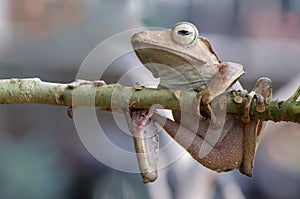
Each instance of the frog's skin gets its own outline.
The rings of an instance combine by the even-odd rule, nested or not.
[[[191,154],[193,158],[205,166],[218,172],[229,171],[227,170],[238,169],[245,175],[251,176],[252,174],[254,155],[263,133],[265,122],[258,120],[246,120],[249,106],[245,110],[245,117],[227,114],[217,142],[212,142],[208,139],[204,139],[208,130],[210,130],[210,121],[216,120],[209,103],[216,97],[223,93],[234,91],[244,90],[241,84],[237,81],[244,72],[242,66],[238,64],[229,62],[221,62],[213,50],[208,40],[199,35],[198,31],[193,24],[186,22],[182,22],[177,24],[171,29],[160,31],[145,31],[134,34],[131,41],[136,54],[145,67],[151,71],[154,77],[160,77],[160,83],[159,87],[163,87],[176,90],[193,90],[199,93],[199,99],[211,114],[211,118],[205,120],[201,117],[198,107],[197,112],[173,111],[174,121],[163,118],[155,113],[154,117],[161,124],[168,134],[172,137]],[[271,97],[271,81],[266,78],[261,78],[258,82],[249,96],[249,105],[254,97],[258,98],[260,103],[261,110],[263,110],[263,99],[269,100]],[[205,157],[201,156],[200,149],[204,144],[212,146],[211,150]]]

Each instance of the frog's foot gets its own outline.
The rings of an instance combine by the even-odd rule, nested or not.
[[[244,114],[242,117],[243,122],[248,123],[250,122],[250,107],[253,100],[253,99],[257,99],[257,103],[256,110],[259,112],[263,112],[265,111],[264,98],[261,94],[256,93],[256,91],[252,91],[249,93],[248,94],[247,90],[243,89],[244,90],[233,91],[234,98],[233,99],[235,103],[241,104],[245,98],[246,96],[247,100],[245,105]]]
[[[244,115],[242,117],[242,121],[246,123],[249,123],[250,121],[250,107],[253,99],[256,99],[257,101],[256,106],[255,108],[257,112],[264,112],[265,110],[265,106],[264,102],[267,101],[269,101],[272,97],[272,81],[268,78],[267,78],[264,77],[259,79],[254,87],[253,91],[247,94],[247,101],[245,105]]]
[[[68,117],[72,119],[74,114],[74,110],[77,108],[73,106],[69,106],[67,110],[67,115],[70,116]]]
[[[259,112],[263,112],[265,111],[264,98],[261,94],[257,94],[255,91],[251,91],[251,92],[247,94],[247,100],[245,105],[244,114],[242,117],[242,121],[246,123],[249,123],[250,121],[250,107],[253,100],[254,99],[258,100],[257,101],[256,110]]]
[[[200,114],[200,109],[201,101],[203,105],[205,110],[210,116],[212,124],[212,128],[214,129],[218,129],[222,128],[222,124],[221,122],[217,120],[217,118],[210,104],[211,103],[211,99],[209,95],[202,94],[204,93],[199,93],[197,96],[199,107],[198,105],[197,112],[199,115],[200,121],[206,118]]]
[[[150,121],[149,120],[153,113],[148,114],[148,110],[144,109],[130,109],[130,117],[131,117],[134,128],[134,132],[140,132],[143,130]],[[135,136],[140,136],[139,133],[135,134],[133,135]]]

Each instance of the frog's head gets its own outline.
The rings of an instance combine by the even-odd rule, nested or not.
[[[160,84],[164,87],[175,89],[194,89],[203,88],[216,74],[220,74],[219,77],[230,77],[225,79],[224,88],[216,89],[224,92],[224,90],[238,79],[243,72],[242,66],[237,64],[226,64],[220,65],[220,62],[217,56],[212,49],[211,45],[207,39],[199,35],[199,32],[193,24],[186,22],[181,22],[174,25],[171,29],[163,30],[149,30],[139,32],[133,35],[131,39],[132,45],[137,56],[144,65],[156,78],[160,77]]]
[[[178,52],[184,49],[191,49],[196,45],[199,35],[198,29],[192,24],[188,22],[181,22],[174,25],[171,29],[153,31],[155,30],[149,30],[136,33],[133,35],[131,41],[134,48],[135,49],[154,47],[161,49],[164,49],[170,51]]]
[[[133,35],[131,39],[131,42],[135,52],[143,64],[151,63],[155,63],[162,64],[175,68],[182,65],[191,64],[197,66],[201,66],[207,64],[209,65],[219,63],[219,60],[214,52],[213,52],[208,40],[200,36],[197,28],[193,24],[186,22],[181,22],[174,25],[173,28],[166,30],[151,31],[151,30],[139,32]]]

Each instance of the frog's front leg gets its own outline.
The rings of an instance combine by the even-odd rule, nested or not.
[[[211,101],[222,94],[236,82],[240,77],[240,76],[244,74],[243,67],[242,65],[230,62],[225,62],[221,63],[215,64],[209,66],[215,73],[211,74],[211,70],[203,70],[201,74],[205,77],[209,77],[206,81],[206,85],[203,90],[202,88],[198,94],[198,99],[200,98],[201,99],[201,103],[199,103],[199,107],[202,104],[205,110],[205,112],[209,114],[212,123],[212,127],[215,129],[220,129],[222,126],[221,122],[217,120],[217,119],[216,115],[211,106]],[[196,92],[198,90],[197,86],[196,88]]]
[[[152,182],[156,180],[157,176],[158,146],[158,134],[157,129],[151,118],[153,113],[153,109],[135,109],[131,108],[128,110],[123,110],[128,124],[129,129],[131,132],[133,137],[135,149],[140,171],[144,183]]]
[[[253,99],[257,99],[257,104],[256,109],[259,113],[265,111],[264,101],[269,102],[272,97],[272,81],[268,78],[260,78],[257,82],[253,89],[248,96],[248,100],[245,107],[245,114],[242,119],[243,121],[248,123],[245,125],[244,140],[244,153],[243,162],[240,169],[241,172],[249,176],[252,176],[252,172],[254,157],[257,149],[259,145],[265,129],[266,121],[250,119],[249,113],[251,103]]]

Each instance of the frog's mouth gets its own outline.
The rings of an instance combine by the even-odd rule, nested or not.
[[[167,46],[163,46],[159,43],[154,40],[148,40],[145,36],[143,31],[142,33],[144,34],[138,33],[132,36],[131,41],[134,50],[136,54],[140,60],[143,64],[153,63],[162,64],[172,67],[176,67],[176,66],[189,64],[192,65],[202,65],[206,64],[205,61],[201,60],[200,61],[198,57],[196,57],[192,54],[188,54],[183,51],[180,47],[178,49],[170,48]]]
[[[167,66],[182,73],[183,74],[185,73],[187,68],[189,68],[193,70],[207,64],[205,61],[198,59],[198,58],[180,51],[166,47],[159,46],[155,44],[148,44],[146,45],[142,43],[138,42],[136,43],[132,43],[135,53],[144,66],[145,65],[149,64],[147,65],[157,64]]]
[[[155,63],[169,66],[173,68],[175,68],[178,66],[180,66],[188,64],[192,65],[197,62],[196,61],[196,59],[187,55],[180,54],[179,52],[167,50],[162,48],[157,48],[153,47],[141,48],[135,50],[135,52],[138,57],[143,64]],[[196,64],[200,64],[204,65],[206,63],[198,63]]]
[[[189,57],[184,57],[180,55],[176,54],[171,51],[167,51],[163,49],[159,48],[151,47],[145,48],[135,49],[135,52],[139,59],[146,68],[152,73],[155,78],[160,78],[160,85],[168,85],[168,88],[183,88],[188,89],[185,87],[191,87],[191,85],[200,81],[202,76],[205,76],[205,74],[201,74],[200,69],[204,66],[203,62],[198,60],[194,61]]]

